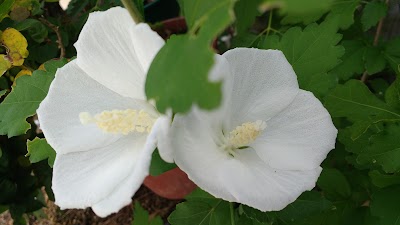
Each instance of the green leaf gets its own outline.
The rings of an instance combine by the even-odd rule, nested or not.
[[[162,219],[158,216],[150,220],[149,215],[149,214],[146,210],[141,207],[140,203],[136,201],[135,203],[134,212],[134,216],[133,220],[132,225],[163,225],[163,223]]]
[[[332,18],[338,19],[339,23],[338,24],[338,28],[342,29],[346,29],[350,27],[354,22],[354,13],[358,6],[360,2],[360,0],[335,0],[331,11],[327,18],[330,19],[334,19]]]
[[[28,140],[27,143],[27,147],[28,153],[24,156],[29,156],[29,161],[32,163],[36,163],[46,159],[48,159],[48,163],[50,167],[53,167],[54,161],[55,161],[56,153],[53,148],[49,145],[45,139],[41,139],[37,137],[32,141]]]
[[[346,199],[350,197],[351,195],[351,188],[345,176],[339,170],[332,168],[324,168],[317,182],[317,184],[322,190],[327,198],[330,199],[334,200],[339,199]]]
[[[349,80],[345,85],[340,85],[327,96],[325,100],[325,104],[332,117],[344,117],[357,124],[354,125],[360,135],[364,132],[373,124],[384,121],[400,121],[400,114],[388,105],[380,100],[373,94],[369,90],[367,86],[358,80]],[[353,137],[358,135],[353,134]]]
[[[177,167],[176,164],[172,163],[168,163],[163,160],[160,156],[158,149],[157,149],[153,152],[152,156],[150,168],[150,175],[155,176],[161,175],[163,173]]]
[[[370,206],[371,210],[371,214],[380,218],[380,222],[379,225],[400,225],[400,194],[399,196],[400,190],[400,186],[392,186],[387,188],[380,190],[372,195],[371,205]]]
[[[335,76],[329,76],[327,72],[334,68],[340,61],[340,57],[344,54],[344,50],[342,46],[337,45],[341,38],[341,35],[337,33],[335,21],[327,21],[319,25],[315,24],[309,25],[303,30],[299,27],[290,28],[286,33],[284,33],[281,39],[274,35],[266,37],[264,41],[258,46],[267,49],[278,49],[282,51],[292,66],[297,75],[300,87],[305,90],[312,91],[316,96],[320,97],[326,95],[330,89],[334,87],[337,82]]]
[[[238,0],[235,5],[234,9],[236,18],[236,26],[237,32],[239,35],[246,32],[251,26],[255,21],[256,16],[257,16],[261,13],[258,11],[258,7],[262,0]]]
[[[333,69],[331,73],[335,75],[342,80],[347,80],[352,77],[356,74],[359,75],[363,73],[365,69],[364,68],[364,62],[363,58],[365,51],[366,46],[362,41],[352,40],[347,40],[342,42],[342,44],[345,49],[345,53],[341,59],[343,61]]]
[[[187,24],[189,28],[189,33],[194,34],[198,32],[200,36],[210,41],[216,36],[224,30],[230,23],[234,18],[234,13],[233,9],[234,5],[234,0],[223,0],[219,1],[209,0],[181,0],[181,8],[183,11]]]
[[[1,90],[0,93],[0,97],[1,97],[7,93],[7,92],[6,88],[5,90]]]
[[[35,70],[32,76],[22,76],[16,81],[16,85],[0,105],[0,115],[3,115],[0,119],[0,134],[4,135],[6,134],[11,137],[23,134],[31,127],[26,118],[35,114],[40,102],[44,99],[47,94],[50,84],[54,78],[55,73],[57,68],[62,67],[68,61],[64,60],[52,61],[47,62],[44,66],[47,71]]]
[[[382,50],[376,47],[368,47],[365,52],[364,57],[365,63],[365,67],[369,75],[371,75],[382,71],[386,66],[386,60],[382,51]]]
[[[370,144],[365,151],[361,152],[356,160],[361,164],[373,164],[382,166],[383,170],[388,173],[392,173],[400,171],[400,144],[399,140],[400,126],[396,124],[388,124],[384,131],[378,134],[374,135],[370,138]]]
[[[292,24],[299,23],[308,24],[316,21],[322,17],[326,13],[330,10],[335,0],[304,0],[300,1],[296,0],[281,0],[275,2],[281,2],[282,6],[280,12],[287,15],[282,19],[282,24]]]
[[[387,6],[383,1],[379,1],[375,0],[366,4],[361,17],[361,21],[364,32],[365,31],[374,26],[379,22],[379,20],[385,17],[387,12]]]
[[[216,107],[220,104],[221,98],[221,82],[209,82],[208,78],[208,74],[212,67],[214,60],[214,54],[210,46],[213,39],[228,26],[233,19],[233,12],[234,0],[228,0],[218,1],[210,0],[185,0],[180,1],[189,29],[189,34],[177,36],[172,36],[158,53],[152,63],[148,72],[145,88],[145,92],[148,99],[154,99],[156,103],[157,109],[161,112],[165,112],[167,108],[171,108],[175,112],[186,112],[191,108],[192,104],[196,104],[200,107],[206,109],[211,109]]]
[[[383,174],[380,172],[376,170],[374,170],[369,172],[369,175],[373,184],[378,187],[382,188],[396,184],[400,184],[400,174]]]
[[[136,7],[141,14],[143,18],[144,16],[144,0],[133,0]]]
[[[154,59],[150,67],[145,85],[145,89],[147,97],[156,101],[157,108],[161,113],[165,112],[167,108],[171,107],[174,112],[187,112],[191,107],[192,103],[199,105],[201,108],[210,109],[217,107],[221,100],[221,83],[210,83],[208,79],[208,72],[213,64],[213,54],[207,46],[206,48],[200,39],[190,39],[186,36],[172,36],[167,42]]]
[[[392,83],[390,87],[386,90],[385,95],[385,100],[387,103],[389,105],[394,108],[395,108],[400,111],[400,76],[397,76],[396,80]]]
[[[187,202],[181,203],[176,206],[176,210],[168,217],[168,221],[173,225],[231,225],[230,210],[229,202],[226,202],[220,199],[213,198],[212,196],[205,192],[200,190],[196,190],[196,191],[187,197]]]
[[[15,1],[16,0],[4,0],[0,5],[0,22],[1,22],[3,18],[7,16],[8,13],[13,5]]]
[[[389,64],[396,73],[396,74],[400,75],[400,38],[395,38],[386,43],[384,53],[385,57],[387,60]]]
[[[277,217],[285,224],[291,225],[306,224],[312,224],[311,222],[315,216],[320,215],[327,211],[329,211],[332,207],[332,203],[326,199],[319,193],[315,191],[307,191],[302,194],[297,200],[289,205],[281,211],[276,212]]]

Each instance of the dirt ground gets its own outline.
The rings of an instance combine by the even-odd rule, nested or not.
[[[91,209],[79,210],[75,209],[65,210],[60,210],[52,201],[47,201],[47,207],[43,209],[44,214],[43,218],[37,218],[32,215],[27,216],[28,225],[129,225],[132,223],[133,213],[133,207],[130,205],[124,208],[117,213],[105,218],[101,218],[96,216]],[[165,221],[168,216],[174,209],[176,204],[180,202],[179,200],[169,200],[158,196],[144,186],[142,186],[138,191],[133,198],[133,201],[139,201],[143,208],[144,208],[150,213],[150,217],[161,216]],[[6,212],[0,215],[0,225],[12,225],[13,223],[10,213]]]

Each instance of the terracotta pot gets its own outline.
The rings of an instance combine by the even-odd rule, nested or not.
[[[178,168],[176,168],[162,174],[158,176],[148,176],[144,181],[144,185],[150,189],[159,196],[170,199],[183,199],[187,195],[193,191],[197,186],[189,179],[185,172],[184,172]]]

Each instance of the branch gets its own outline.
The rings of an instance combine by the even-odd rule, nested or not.
[[[57,37],[58,48],[60,49],[60,59],[65,57],[65,48],[63,44],[61,33],[59,31],[59,27],[53,24],[47,20],[43,18],[39,18],[40,22],[47,26],[51,29],[56,33]]]
[[[378,24],[374,39],[373,46],[377,46],[379,42],[379,37],[380,37],[383,25],[383,24],[385,17],[381,18]],[[364,71],[363,76],[362,74],[361,80],[364,84],[365,83],[368,77],[368,72],[366,71]],[[390,0],[386,0],[385,4],[388,5],[389,1]]]

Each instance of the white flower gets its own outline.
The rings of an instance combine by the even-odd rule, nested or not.
[[[201,188],[215,196],[228,201],[243,203],[263,211],[280,210],[295,200],[301,193],[314,187],[321,170],[320,163],[325,159],[328,152],[334,148],[337,131],[333,124],[330,116],[319,100],[310,92],[299,89],[296,75],[281,51],[238,48],[231,50],[219,57],[219,73],[232,73],[226,75],[223,89],[224,101],[219,109],[208,113],[195,107],[188,115],[176,115],[172,125],[170,140],[171,148],[159,152],[166,161],[173,161]]]
[[[91,207],[96,214],[103,217],[117,211],[131,202],[131,198],[148,174],[152,153],[156,146],[158,130],[169,126],[169,118],[158,113],[153,105],[146,101],[144,87],[147,71],[155,55],[164,44],[163,39],[150,29],[147,24],[135,24],[126,9],[118,7],[104,12],[91,13],[75,45],[77,52],[77,58],[58,70],[47,96],[37,111],[41,127],[48,142],[57,152],[54,166],[52,187],[55,195],[56,204],[63,208],[82,208]]]

